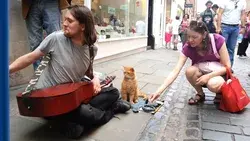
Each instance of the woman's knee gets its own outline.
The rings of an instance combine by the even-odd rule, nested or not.
[[[215,93],[221,92],[220,91],[221,87],[225,81],[221,76],[216,76],[218,77],[214,77],[210,79],[209,80],[207,84],[207,88],[211,91]]]
[[[186,71],[186,77],[193,77],[194,75],[198,75],[199,73],[199,69],[198,68],[194,66],[191,66],[187,68]]]

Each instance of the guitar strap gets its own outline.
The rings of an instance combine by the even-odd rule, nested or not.
[[[35,71],[35,73],[31,80],[30,79],[28,86],[24,89],[26,90],[22,93],[22,97],[23,96],[27,97],[30,96],[32,91],[35,90],[34,86],[35,86],[42,73],[48,64],[51,59],[51,57],[52,51],[51,51],[45,55],[42,60],[40,64]],[[93,46],[89,46],[89,50],[90,60],[89,68],[87,70],[85,74],[87,76],[91,79],[93,79],[93,65],[94,55],[94,51]]]

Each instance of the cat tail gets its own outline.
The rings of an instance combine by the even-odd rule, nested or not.
[[[144,93],[140,91],[139,92],[138,97],[141,97],[145,100],[149,99],[148,98],[148,96]]]

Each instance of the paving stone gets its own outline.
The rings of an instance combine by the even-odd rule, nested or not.
[[[241,134],[241,132],[240,128],[236,126],[232,126],[223,124],[217,124],[213,123],[203,122],[202,125],[202,129],[206,129],[211,130],[220,131],[224,132],[237,134]]]
[[[169,66],[167,65],[170,63],[166,62],[168,63],[165,62],[163,63],[159,63],[152,66],[151,67],[151,68],[163,70],[169,70]]]
[[[170,107],[170,105],[168,101],[164,101],[164,107],[166,108]]]
[[[183,98],[178,98],[178,102],[180,102],[184,103],[185,101],[185,99]]]
[[[214,116],[209,116],[211,115],[207,116],[203,116],[202,119],[203,121],[216,123],[229,124],[230,124],[229,119],[229,118]]]
[[[168,96],[166,96],[165,99],[165,101],[170,101],[168,102],[172,101],[172,98]]]
[[[141,73],[149,75],[154,73],[156,70],[152,68],[142,67],[135,67],[135,71]],[[156,77],[157,77],[157,76],[153,76]],[[159,77],[160,76],[158,76],[158,77]],[[162,78],[162,77],[161,76],[161,78]],[[163,81],[162,80],[162,82],[163,82]]]
[[[199,115],[193,114],[189,115],[187,115],[187,120],[199,120]]]
[[[171,96],[175,95],[174,94],[174,92],[172,91],[170,91],[166,93],[166,95]]]
[[[168,69],[164,70],[157,70],[151,75],[156,76],[166,77],[170,74],[171,70],[166,70]],[[153,68],[155,69],[154,66]]]
[[[206,130],[204,130],[203,133],[202,139],[205,140],[209,140],[224,141],[232,141],[232,139],[231,134],[219,132],[212,131]]]
[[[198,108],[196,106],[192,106],[188,105],[188,112],[194,114],[198,114]]]
[[[172,114],[169,118],[168,124],[173,127],[175,127],[179,126],[180,122],[180,118],[177,116],[173,116]]]
[[[159,76],[145,75],[144,76],[138,79],[138,81],[149,83],[153,84],[160,85],[163,83],[165,78]]]
[[[230,118],[231,124],[234,125],[238,125],[246,127],[250,127],[250,120],[241,119],[235,118]]]
[[[182,110],[178,108],[174,108],[172,111],[172,113],[177,115],[181,114]]]
[[[235,141],[250,141],[250,137],[249,136],[235,135]]]
[[[220,110],[216,109],[209,109],[203,108],[200,110],[200,114],[203,115],[208,115],[222,117],[231,117],[231,114],[227,112],[224,112]]]
[[[148,83],[145,85],[144,86],[141,90],[143,92],[149,94],[154,93],[160,85],[152,84]],[[140,81],[137,83],[143,83],[145,82],[140,82]]]
[[[243,128],[243,133],[246,135],[250,136],[250,128],[249,127],[247,128]]]
[[[164,62],[156,60],[148,59],[140,61],[139,61],[136,66],[136,67],[151,68],[155,68],[152,66],[156,66],[155,65],[164,63]]]
[[[185,139],[182,141],[201,141],[198,139]]]
[[[188,129],[189,128],[200,128],[200,125],[199,121],[188,121],[186,125]]]
[[[199,135],[199,129],[187,129],[186,132],[187,137],[192,137],[197,138]]]
[[[176,108],[183,109],[185,105],[184,103],[175,103],[174,107]]]

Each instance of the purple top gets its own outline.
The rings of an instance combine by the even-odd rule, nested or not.
[[[192,65],[200,62],[215,61],[220,62],[220,61],[215,55],[212,48],[212,44],[209,45],[209,48],[207,53],[203,56],[199,55],[196,51],[195,47],[191,47],[187,42],[183,47],[182,52],[184,55],[192,60]],[[215,44],[218,54],[219,52],[219,51],[225,41],[224,37],[218,34],[213,34],[214,36]]]

